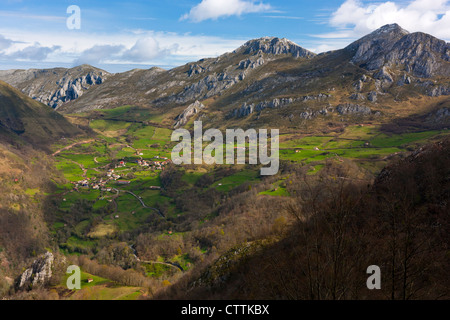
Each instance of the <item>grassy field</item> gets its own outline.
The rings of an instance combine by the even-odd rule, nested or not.
[[[377,126],[352,126],[345,129],[345,131],[334,136],[307,136],[299,139],[295,138],[289,139],[288,135],[283,136],[283,142],[280,143],[280,155],[281,159],[309,163],[313,161],[321,161],[331,157],[341,157],[351,159],[381,159],[387,156],[401,152],[405,152],[410,146],[443,134],[449,134],[445,131],[432,131],[408,133],[395,135],[388,135],[379,132]]]
[[[83,172],[80,167],[68,159],[58,158],[58,160],[56,163],[56,168],[64,174],[65,178],[69,181],[78,181],[83,179]]]
[[[90,122],[90,127],[95,130],[98,131],[103,132],[101,133],[108,132],[119,131],[128,129],[132,123],[120,121],[106,120],[98,119],[100,120],[94,120]]]
[[[283,196],[287,197],[291,195],[286,191],[286,189],[282,187],[278,187],[271,190],[264,191],[259,193],[259,195],[279,196]]]
[[[137,287],[123,286],[116,283],[113,281],[81,271],[81,290],[73,290],[71,295],[67,296],[69,300],[137,300],[144,292],[143,288]],[[60,286],[64,289],[69,275],[67,275]],[[92,280],[92,282],[88,282],[88,278]]]
[[[211,185],[211,187],[215,187],[218,191],[222,191],[226,192],[246,182],[253,182],[258,180],[259,176],[259,171],[255,170],[248,170],[244,169],[230,176],[223,178]]]

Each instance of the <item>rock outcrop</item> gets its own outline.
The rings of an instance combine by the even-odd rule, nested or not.
[[[179,104],[183,104],[196,99],[206,99],[213,96],[218,94],[225,90],[230,88],[242,79],[238,76],[233,76],[224,72],[219,74],[214,73],[210,74],[204,78],[195,83],[185,87],[183,91],[177,95],[173,95],[171,100]]]
[[[450,95],[450,86],[441,85],[439,86],[432,86],[432,87],[427,89],[427,94],[432,97],[438,97],[444,95]]]
[[[198,114],[200,110],[205,108],[205,107],[202,103],[197,100],[192,104],[187,107],[182,113],[175,118],[175,121],[174,128],[178,128],[186,124],[193,115]]]
[[[352,94],[349,98],[353,100],[364,100],[366,99],[364,95],[360,93],[356,93]]]
[[[376,91],[373,91],[369,92],[367,97],[370,102],[376,102],[378,98],[378,95]]]
[[[54,261],[54,257],[52,253],[48,252],[43,256],[37,259],[33,262],[32,266],[24,271],[19,280],[18,288],[25,289],[31,286],[33,287],[46,284],[52,276],[52,269]]]
[[[249,58],[241,61],[240,62],[238,66],[239,69],[245,69],[243,70],[250,68],[250,69],[254,69],[264,64],[265,61],[263,57],[261,56],[260,56],[256,59]]]
[[[440,124],[438,123],[445,124],[449,124],[450,126],[450,108],[444,107],[445,108],[438,109],[438,110],[434,112],[429,114],[426,120],[427,122],[431,122],[435,124]]]
[[[320,93],[316,95],[309,95],[298,98],[276,98],[272,100],[268,101],[263,101],[259,103],[255,104],[254,103],[250,104],[245,103],[239,108],[234,109],[228,114],[227,118],[241,118],[249,115],[255,112],[260,112],[267,108],[274,109],[281,108],[289,105],[295,102],[320,101],[322,101],[331,97],[331,95]]]
[[[205,72],[206,70],[201,65],[197,64],[191,64],[188,71],[188,77],[192,77],[192,76],[200,74]]]
[[[364,115],[368,115],[372,112],[370,108],[365,106],[361,106],[361,105],[346,103],[348,104],[341,104],[336,107],[336,111],[341,115],[355,114]]]

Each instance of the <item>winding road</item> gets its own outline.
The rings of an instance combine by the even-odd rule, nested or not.
[[[116,188],[112,188],[118,193],[121,192],[125,192],[130,194],[134,196],[140,202],[143,207],[143,208],[150,209],[155,211],[163,218],[165,218],[165,216],[159,209],[152,207],[147,206],[144,202],[141,197],[137,195],[130,191],[126,190],[120,190]]]

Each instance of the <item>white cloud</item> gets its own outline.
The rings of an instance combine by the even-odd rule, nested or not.
[[[152,37],[140,38],[136,43],[135,43],[133,47],[123,53],[122,57],[124,60],[128,60],[134,62],[147,62],[160,57],[170,54],[170,49],[161,49],[159,43],[155,38]]]
[[[11,40],[6,38],[2,35],[0,35],[0,51],[1,51],[10,47],[10,46],[15,42]]]
[[[384,25],[392,23],[397,23],[403,28],[411,32],[419,31],[428,33],[445,40],[450,39],[450,0],[417,0],[403,1],[401,4],[390,1],[384,2],[364,2],[357,0],[346,0],[332,15],[330,21],[331,25],[338,28],[351,28],[351,32],[354,37],[364,35]]]
[[[36,42],[32,45],[24,48],[20,50],[15,51],[6,55],[1,56],[8,59],[17,60],[42,61],[46,59],[52,53],[62,48],[59,46],[53,46],[51,47],[41,46],[41,44]]]
[[[1,64],[0,69],[7,67],[24,68],[34,64],[16,62],[25,60],[15,58],[11,54],[32,45],[37,38],[41,46],[51,48],[59,45],[61,49],[49,53],[44,61],[46,67],[53,66],[71,66],[85,63],[97,66],[108,65],[108,71],[116,72],[119,68],[113,66],[118,65],[123,72],[123,65],[132,65],[137,68],[140,64],[144,69],[153,66],[176,67],[202,58],[215,57],[226,52],[231,52],[246,42],[247,38],[234,38],[230,39],[214,36],[200,35],[187,33],[159,32],[148,30],[128,30],[118,33],[107,34],[103,33],[81,32],[74,33],[65,31],[55,30],[44,32],[36,30],[26,30],[8,29],[0,27],[0,45],[3,43],[1,39],[6,39],[4,44],[5,48],[0,55]],[[36,59],[36,66],[40,65]]]
[[[87,64],[95,65],[115,58],[125,47],[122,45],[94,45],[93,47],[86,50],[82,52],[79,56],[74,62],[76,65]]]
[[[271,10],[272,8],[269,4],[265,4],[261,2],[257,3],[252,0],[202,0],[199,4],[193,7],[190,12],[182,16],[180,20],[189,20],[195,22],[199,22],[210,19],[216,20],[221,17],[238,16],[248,13],[266,12]]]

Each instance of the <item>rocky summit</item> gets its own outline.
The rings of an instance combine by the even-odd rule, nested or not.
[[[294,57],[304,57],[311,58],[315,56],[316,54],[307,50],[303,48],[291,41],[287,39],[283,38],[282,39],[275,37],[264,37],[259,39],[251,40],[244,44],[239,50],[244,50],[244,54],[249,54],[253,53],[256,54],[262,52],[262,53],[278,55],[281,54],[288,54]]]
[[[439,75],[449,76],[450,72],[450,68],[447,62],[450,62],[450,45],[444,41],[427,34],[419,32],[411,33],[403,29],[398,24],[391,24],[383,27],[377,30],[348,46],[346,49],[354,53],[351,62],[371,71],[381,69],[385,67],[402,67],[407,72],[415,76],[420,77],[428,78]]]

